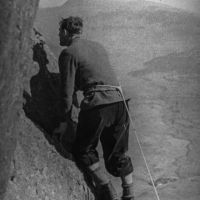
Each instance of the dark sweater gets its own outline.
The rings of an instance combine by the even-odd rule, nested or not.
[[[87,94],[87,90],[96,85],[109,85],[118,86],[119,84],[110,64],[108,56],[106,50],[99,43],[78,38],[76,38],[70,46],[62,51],[59,58],[59,68],[61,75],[61,90],[62,92],[61,97],[62,105],[66,114],[68,113],[72,105],[72,99],[75,92],[79,90]],[[122,101],[121,95],[116,91],[108,91],[104,91],[94,92],[90,94],[85,96],[81,103],[81,109],[89,109],[99,105],[109,104],[112,103]]]

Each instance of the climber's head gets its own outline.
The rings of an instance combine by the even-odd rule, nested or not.
[[[60,21],[59,26],[60,24],[59,31],[60,45],[63,46],[68,46],[72,43],[73,39],[74,38],[78,36],[82,33],[83,23],[82,19],[79,17],[74,17],[70,16],[72,17],[65,18]]]

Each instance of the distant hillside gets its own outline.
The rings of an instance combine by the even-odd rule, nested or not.
[[[107,22],[112,21],[115,16],[111,16],[110,12],[119,12],[120,13],[113,13],[119,15],[121,14],[119,11],[122,11],[122,16],[126,13],[123,12],[131,5],[135,10],[141,4],[137,2],[132,2],[124,1],[123,3],[118,0],[112,0],[108,1],[104,0],[68,0],[66,3],[59,7],[49,8],[42,8],[38,10],[37,17],[35,21],[35,25],[38,29],[44,36],[48,44],[57,57],[61,49],[58,42],[58,35],[59,21],[63,18],[69,16],[79,16],[83,18],[85,23],[85,27],[84,34],[92,36],[93,34],[94,26],[101,26],[102,22],[102,18],[101,15],[106,13],[108,16]],[[105,23],[104,17],[103,20]]]
[[[83,17],[84,23],[84,37],[97,41],[104,45],[110,56],[111,64],[118,67],[122,66],[130,68],[134,64],[133,68],[143,65],[144,60],[152,59],[154,55],[161,56],[166,49],[173,49],[179,51],[172,41],[177,41],[177,44],[181,45],[183,41],[188,41],[188,45],[182,47],[187,48],[196,44],[197,44],[199,31],[198,30],[199,18],[187,12],[156,3],[141,1],[123,1],[113,0],[109,1],[103,0],[70,0],[60,7],[41,9],[38,12],[35,25],[44,36],[47,43],[56,56],[59,55],[61,48],[59,45],[58,34],[59,22],[62,17],[66,17],[72,15],[77,15]],[[151,50],[156,48],[160,48],[155,52]],[[134,62],[138,59],[138,63]]]

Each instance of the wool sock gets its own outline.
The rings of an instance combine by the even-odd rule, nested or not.
[[[122,185],[128,185],[133,183],[133,173],[131,173],[125,176],[121,177]]]
[[[122,199],[132,199],[134,198],[134,194],[133,179],[133,174],[131,173],[126,176],[122,177],[121,178],[122,182],[123,194]]]
[[[109,183],[109,179],[108,176],[107,176],[99,165],[93,165],[89,167],[89,171],[90,171],[95,183],[95,184],[100,185],[104,185]]]

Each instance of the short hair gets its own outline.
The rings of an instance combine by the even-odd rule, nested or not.
[[[61,29],[67,30],[71,35],[77,34],[81,34],[82,32],[83,25],[83,21],[80,17],[76,17],[70,16],[71,17],[61,19],[60,23],[59,24]]]

